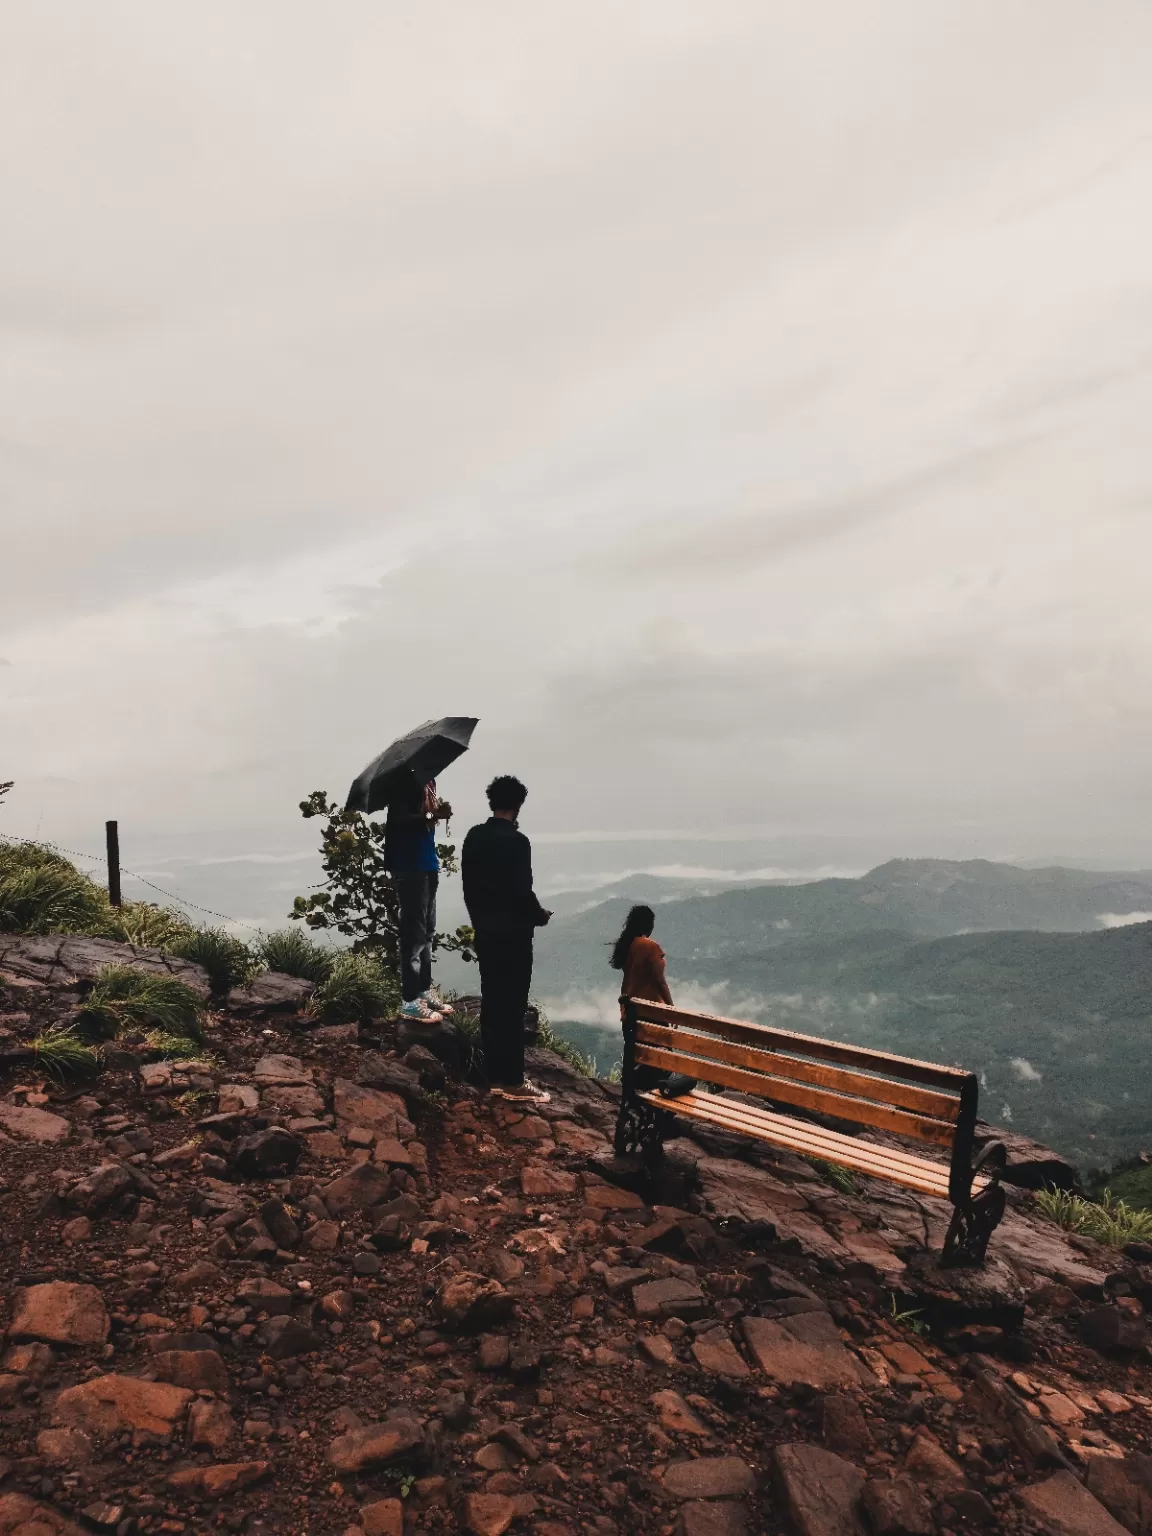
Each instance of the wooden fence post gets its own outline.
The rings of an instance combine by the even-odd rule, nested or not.
[[[112,905],[119,908],[122,904],[120,860],[118,830],[118,821],[109,819],[106,823],[106,832],[109,898]]]

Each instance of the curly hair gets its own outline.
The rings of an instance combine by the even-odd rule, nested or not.
[[[527,789],[521,781],[512,775],[501,775],[491,780],[486,792],[490,808],[494,811],[507,811],[518,812],[527,796]]]

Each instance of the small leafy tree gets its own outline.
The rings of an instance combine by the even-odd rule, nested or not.
[[[317,930],[332,929],[352,939],[352,951],[373,953],[387,975],[396,978],[399,973],[399,903],[384,856],[385,828],[383,821],[371,821],[361,812],[342,809],[319,789],[299,804],[304,818],[325,817],[321,835],[322,866],[326,877],[322,888],[308,896],[297,896],[289,917]],[[472,960],[473,930],[462,926],[453,934],[437,933],[433,947],[460,953],[465,960]],[[454,844],[436,845],[443,873],[457,872]]]

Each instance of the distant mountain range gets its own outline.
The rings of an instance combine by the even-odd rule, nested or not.
[[[620,1054],[613,1004],[618,978],[607,966],[608,948],[634,899],[648,900],[657,912],[656,936],[666,950],[675,995],[698,1006],[967,1066],[982,1074],[984,1115],[1052,1143],[1086,1167],[1108,1164],[1152,1144],[1152,872],[1097,873],[1065,868],[1024,869],[987,861],[892,860],[858,879],[819,880],[799,885],[764,885],[660,901],[638,880],[595,905],[564,914],[561,908],[539,941],[535,989],[548,1003],[555,1023],[606,1066]]]

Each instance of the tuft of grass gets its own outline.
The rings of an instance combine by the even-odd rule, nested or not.
[[[919,1336],[926,1336],[929,1332],[929,1326],[922,1318],[919,1309],[901,1310],[898,1305],[897,1298],[894,1293],[891,1297],[890,1312],[890,1320],[894,1326],[906,1328]]]
[[[202,1004],[196,993],[185,984],[172,977],[153,974],[132,966],[112,965],[102,969],[83,1003],[78,1020],[79,1029],[96,1039],[113,1039],[126,1030],[137,1030],[144,1034],[157,1029],[186,1043],[202,1040],[204,1023]]]
[[[195,1059],[202,1056],[201,1041],[163,1029],[151,1029],[144,1034],[144,1042],[152,1050],[157,1052],[165,1059],[177,1061]]]
[[[107,936],[140,948],[150,948],[172,952],[177,943],[184,941],[195,932],[194,926],[180,913],[172,909],[145,902],[126,902],[119,908],[110,908]]]
[[[329,976],[317,989],[312,1000],[312,1012],[329,1023],[344,1023],[366,1020],[395,1013],[399,1006],[399,997],[396,985],[376,958],[369,954],[346,952],[335,957]]]
[[[0,843],[0,931],[28,934],[70,933],[102,934],[105,930],[110,909],[106,893],[68,861],[47,848],[36,844]]]
[[[856,1196],[861,1193],[859,1184],[851,1171],[838,1165],[813,1157],[805,1158],[819,1174],[824,1181],[843,1194]]]
[[[299,929],[288,929],[275,932],[265,937],[259,946],[259,954],[270,970],[305,979],[320,985],[327,981],[332,973],[336,958],[332,950],[317,945]]]
[[[1106,1189],[1098,1201],[1090,1201],[1065,1191],[1047,1190],[1036,1194],[1036,1203],[1045,1216],[1063,1228],[1094,1239],[1106,1246],[1120,1248],[1133,1241],[1152,1242],[1152,1211],[1133,1209]]]
[[[94,1075],[99,1065],[97,1054],[80,1039],[73,1026],[57,1026],[46,1031],[30,1042],[30,1048],[35,1054],[36,1065],[45,1072],[62,1082],[72,1077]]]
[[[259,967],[259,960],[249,947],[222,928],[216,927],[193,928],[170,944],[169,952],[199,964],[206,970],[214,996],[222,995],[251,978]]]

